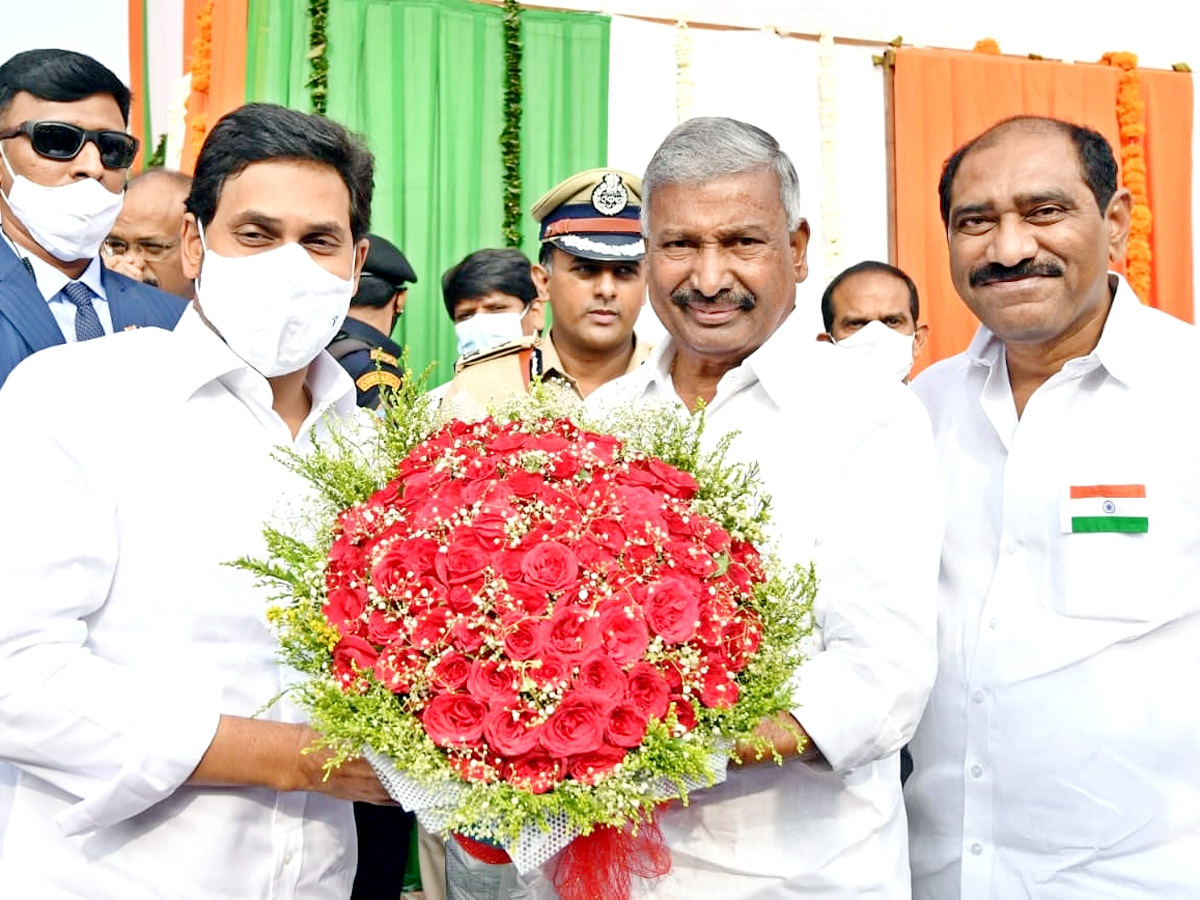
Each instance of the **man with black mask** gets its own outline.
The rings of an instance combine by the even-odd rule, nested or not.
[[[349,373],[355,381],[358,406],[376,408],[380,402],[380,387],[399,389],[402,379],[400,359],[403,348],[391,339],[390,335],[405,305],[408,284],[417,282],[417,277],[403,253],[391,243],[378,235],[369,234],[370,246],[357,291],[352,300],[347,318],[327,349]]]

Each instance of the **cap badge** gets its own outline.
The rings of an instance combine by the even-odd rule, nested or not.
[[[619,214],[627,207],[629,200],[628,192],[620,176],[615,173],[607,173],[593,191],[591,195],[591,201],[594,208],[603,215],[612,216]]]

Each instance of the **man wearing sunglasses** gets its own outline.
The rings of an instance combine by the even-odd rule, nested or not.
[[[138,149],[138,141],[126,132],[131,93],[109,69],[88,56],[64,50],[31,50],[16,55],[0,66],[0,385],[20,360],[47,347],[148,325],[173,328],[186,302],[103,268],[97,253],[121,210],[126,175]]]

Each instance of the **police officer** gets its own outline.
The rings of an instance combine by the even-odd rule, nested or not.
[[[399,389],[402,379],[400,360],[403,348],[389,337],[405,305],[408,284],[417,282],[417,277],[403,253],[391,243],[378,235],[368,234],[370,245],[357,292],[353,298],[344,324],[327,349],[355,379],[358,406],[376,408],[380,403],[379,388]]]
[[[553,324],[541,347],[542,378],[561,377],[583,398],[603,384],[639,367],[652,348],[635,337],[634,326],[645,299],[644,244],[640,231],[641,179],[624,171],[609,169],[593,169],[574,174],[545,193],[532,207],[531,214],[540,225],[539,277],[544,281]]]

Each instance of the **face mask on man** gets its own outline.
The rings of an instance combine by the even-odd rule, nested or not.
[[[876,367],[890,378],[905,379],[913,366],[913,354],[915,334],[905,334],[889,327],[879,320],[873,320],[851,335],[835,342],[837,346],[853,351],[867,363]]]
[[[234,257],[221,256],[207,247],[202,226],[199,231],[204,252],[196,293],[201,312],[235,354],[264,376],[271,377],[298,371],[312,361],[337,333],[347,314],[354,291],[354,278],[342,279],[316,263],[305,249],[293,241],[260,253]]]
[[[65,262],[93,258],[121,212],[124,197],[123,192],[113,193],[97,180],[89,177],[58,186],[41,185],[13,171],[0,143],[0,158],[14,182],[5,199],[12,212],[32,238],[53,257]]]
[[[489,313],[477,313],[467,319],[454,323],[460,357],[473,353],[490,349],[499,345],[520,339],[524,336],[522,322],[532,304],[527,304],[523,312]]]

